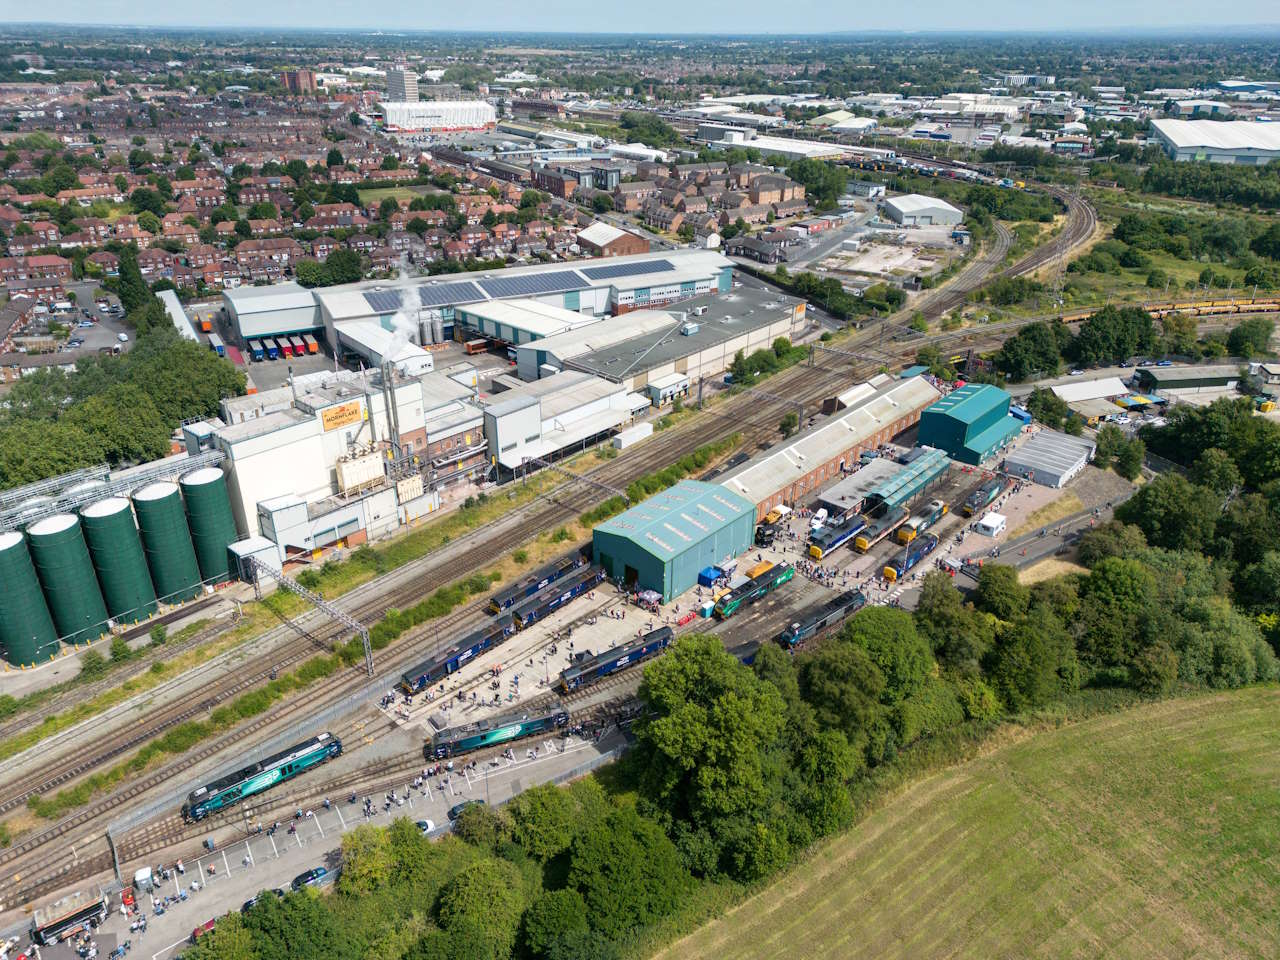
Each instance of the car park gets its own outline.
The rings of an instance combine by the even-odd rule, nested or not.
[[[474,799],[461,802],[453,807],[448,811],[448,817],[450,821],[455,821],[467,808],[475,806],[485,806],[484,801]]]
[[[326,867],[314,867],[295,877],[291,884],[292,891],[299,891],[305,887],[318,885],[328,873]]]
[[[416,824],[423,835],[427,835],[433,832],[436,828],[434,822],[430,820],[419,820]]]

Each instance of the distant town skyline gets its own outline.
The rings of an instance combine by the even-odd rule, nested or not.
[[[653,0],[644,4],[614,4],[585,11],[579,2],[551,0],[535,5],[498,0],[481,8],[430,7],[408,0],[391,0],[377,5],[375,14],[363,0],[335,0],[322,4],[297,0],[230,0],[214,5],[183,0],[56,0],[39,8],[39,21],[70,25],[186,27],[252,26],[366,30],[444,30],[590,33],[816,34],[879,31],[1029,32],[1055,30],[1078,32],[1167,33],[1170,29],[1207,27],[1227,32],[1234,25],[1280,25],[1280,6],[1272,0],[1239,0],[1230,7],[1231,24],[1223,24],[1223,10],[1192,0],[1082,0],[1069,4],[1037,4],[1000,0],[961,5],[941,0],[924,0],[909,7],[850,6],[825,0],[794,0],[788,3],[716,0],[692,5],[674,0]]]

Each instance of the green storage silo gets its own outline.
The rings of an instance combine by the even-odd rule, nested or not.
[[[71,644],[94,640],[107,631],[107,611],[78,518],[71,514],[56,514],[33,523],[26,531],[33,561],[58,633],[64,642]]]
[[[20,532],[11,531],[0,534],[0,612],[0,653],[8,663],[17,666],[29,665],[45,661],[58,650],[57,632],[52,621],[25,539]]]
[[[180,603],[198,595],[201,589],[200,576],[179,488],[174,482],[158,481],[147,485],[133,494],[133,501],[142,541],[157,599],[166,603]]]
[[[157,610],[155,594],[129,500],[119,497],[110,497],[92,504],[81,511],[81,525],[110,617],[119,622],[136,622],[147,618]]]
[[[207,583],[220,583],[230,579],[227,547],[239,539],[230,503],[225,476],[219,467],[205,467],[183,476],[180,481],[191,535],[202,578]]]

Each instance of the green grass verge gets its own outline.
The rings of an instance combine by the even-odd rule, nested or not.
[[[297,668],[213,711],[207,720],[189,721],[174,728],[148,744],[127,760],[94,774],[48,798],[36,795],[28,799],[28,808],[37,816],[52,819],[85,804],[98,794],[117,785],[130,775],[139,773],[160,758],[185,752],[204,740],[229,730],[242,721],[261,714],[285,696],[305,689],[317,680],[331,675],[342,666],[357,663],[363,656],[363,646],[359,638],[352,638],[335,646],[333,653],[311,658]],[[369,632],[373,649],[384,649],[412,627],[445,615],[472,596],[488,592],[493,582],[488,575],[479,574],[439,589],[426,599],[405,611],[392,610]]]
[[[1043,731],[1004,727],[988,740],[988,752],[969,748],[971,758],[894,790],[897,781],[875,785],[875,811],[849,833],[820,847],[812,856],[730,912],[659,954],[665,958],[770,958],[787,954],[824,959],[952,956],[1274,957],[1278,930],[1273,866],[1280,851],[1280,794],[1273,788],[1280,763],[1280,690],[1273,685],[1148,704]],[[925,769],[937,770],[948,749],[935,744],[936,758],[916,757]]]

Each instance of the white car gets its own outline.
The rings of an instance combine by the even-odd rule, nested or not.
[[[1073,369],[1069,371],[1069,376],[1079,376],[1083,375],[1084,371],[1080,369]]]
[[[810,520],[810,530],[816,530],[822,526],[828,518],[829,514],[826,508],[821,508],[813,514]]]
[[[125,333],[122,332],[117,335],[117,340],[121,343],[125,343],[129,341],[129,336]]]

